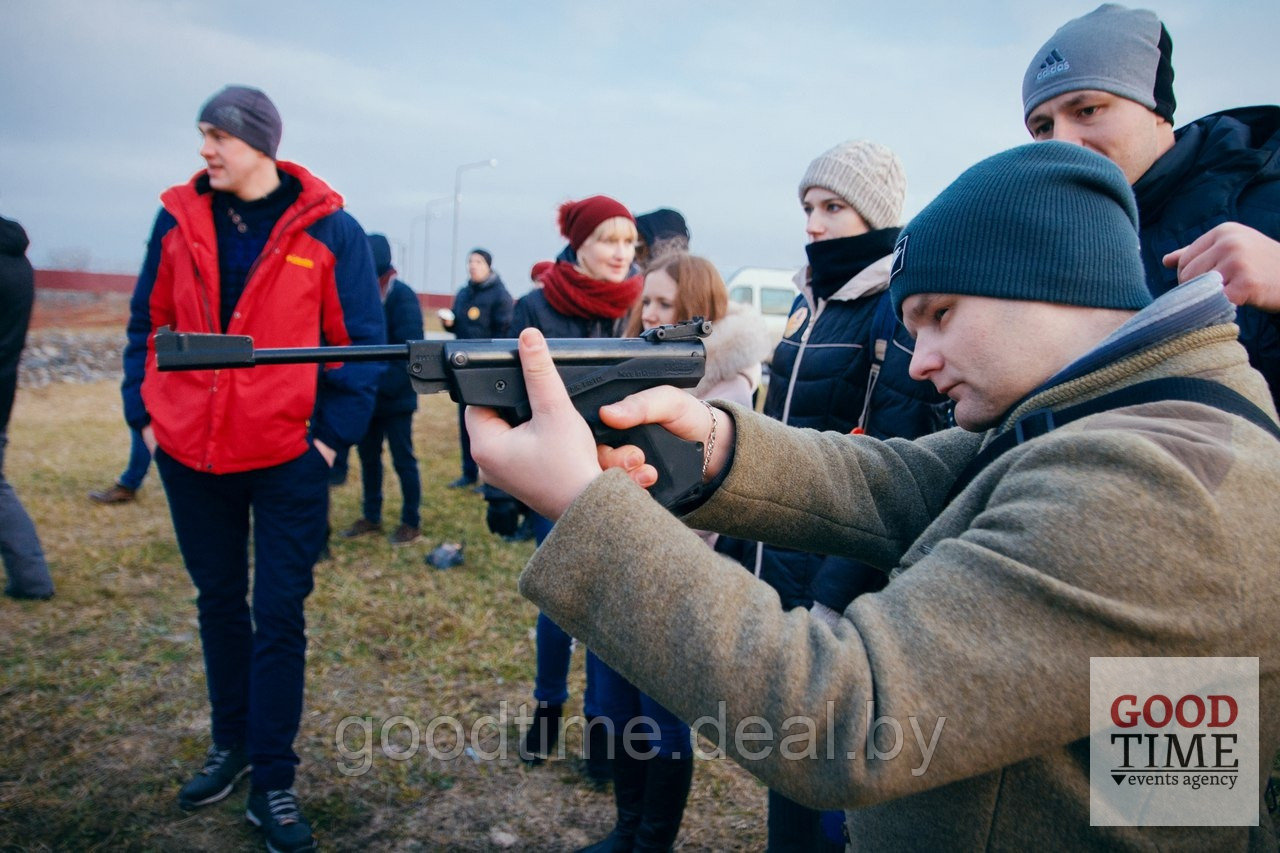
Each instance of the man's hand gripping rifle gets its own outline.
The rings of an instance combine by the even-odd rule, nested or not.
[[[645,460],[659,471],[659,479],[649,492],[664,506],[672,506],[700,485],[704,444],[680,439],[654,423],[621,432],[601,424],[598,408],[646,388],[662,385],[695,387],[704,374],[705,350],[701,339],[709,335],[711,323],[698,318],[688,322],[652,328],[637,338],[548,339],[547,343],[557,369],[576,408],[590,426],[597,442],[611,446],[635,445],[643,451]],[[531,413],[515,339],[425,340],[389,345],[256,349],[250,336],[181,333],[162,326],[153,337],[157,366],[160,371],[256,367],[260,365],[360,361],[404,361],[417,394],[431,394],[446,390],[455,402],[495,408],[512,426],[530,419]]]

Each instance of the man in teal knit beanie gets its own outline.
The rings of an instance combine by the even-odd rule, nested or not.
[[[1280,430],[1264,378],[1248,365],[1219,276],[1211,272],[1150,302],[1139,263],[1133,200],[1122,172],[1100,155],[1058,142],[998,153],[962,175],[905,227],[890,290],[916,343],[910,370],[955,400],[958,427],[910,441],[796,429],[727,402],[702,403],[675,388],[653,388],[601,409],[601,421],[620,430],[651,422],[705,448],[704,493],[676,516],[647,496],[657,474],[635,447],[600,450],[571,404],[539,334],[527,329],[518,343],[534,418],[514,429],[490,409],[467,410],[474,455],[486,479],[557,522],[519,579],[521,593],[649,695],[696,728],[715,720],[719,748],[770,787],[812,808],[844,808],[849,839],[867,849],[1269,849],[1275,842],[1262,800],[1262,765],[1280,746],[1280,588],[1274,570],[1280,563]],[[1219,658],[1209,673],[1168,695],[1237,692],[1242,724],[1234,735],[1232,788],[1135,787],[1122,763],[1146,763],[1145,748],[1122,756],[1092,711],[1094,660],[1126,661],[1143,698],[1160,693],[1137,682],[1165,665]],[[861,559],[887,573],[887,585],[832,616],[783,608],[774,592],[705,546],[696,529]],[[1227,658],[1253,663],[1252,679],[1220,683]],[[1136,809],[1112,798],[1128,791],[1141,796]]]
[[[1138,215],[1132,191],[1119,168],[1101,155],[1063,143],[1023,146],[985,160],[968,169],[909,222],[897,242],[890,287],[894,303],[901,316],[903,302],[910,294],[935,291],[1007,299],[1044,301],[1086,307],[1136,311],[1151,304],[1139,256]]]

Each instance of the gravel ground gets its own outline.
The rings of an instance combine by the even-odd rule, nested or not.
[[[126,342],[125,328],[127,323],[129,294],[99,293],[37,289],[26,344],[19,367],[19,387],[40,388],[56,383],[90,383],[102,380],[119,381],[122,376],[122,352]]]
[[[19,386],[37,388],[56,383],[86,383],[104,380],[119,381],[122,377],[122,353],[126,340],[123,329],[116,332],[96,330],[47,329],[30,331],[19,367]]]

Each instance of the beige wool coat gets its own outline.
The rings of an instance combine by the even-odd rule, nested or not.
[[[1001,456],[944,509],[949,486],[988,437],[956,429],[909,441],[802,431],[727,405],[736,425],[736,456],[726,480],[708,501],[684,520],[688,526],[860,558],[892,571],[885,590],[856,599],[833,629],[803,610],[782,611],[773,590],[703,546],[694,533],[615,470],[598,477],[565,513],[520,577],[520,591],[618,671],[686,721],[724,714],[728,754],[772,788],[816,808],[845,808],[855,849],[1276,849],[1265,811],[1259,828],[1106,828],[1089,826],[1089,665],[1091,656],[1258,656],[1262,780],[1280,743],[1280,444],[1261,428],[1233,415],[1195,403],[1162,402],[1095,414],[1028,442]],[[1231,324],[1181,334],[1027,401],[1010,419],[1036,406],[1064,407],[1128,384],[1175,374],[1217,380],[1274,414],[1266,384],[1247,361]],[[904,734],[895,757],[867,757],[867,729],[885,717],[897,720]],[[797,717],[811,718],[812,757],[783,757],[782,732],[795,734]],[[776,735],[772,742],[734,742],[738,724],[763,720]],[[946,723],[927,751],[938,718]]]

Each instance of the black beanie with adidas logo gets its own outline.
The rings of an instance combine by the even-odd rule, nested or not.
[[[1132,191],[1119,167],[1101,155],[1065,142],[1050,141],[1020,146],[982,161],[964,172],[905,226],[895,247],[889,288],[895,310],[901,318],[903,301],[910,295],[924,293],[959,294],[1137,311],[1151,303],[1140,253],[1137,206]]]

